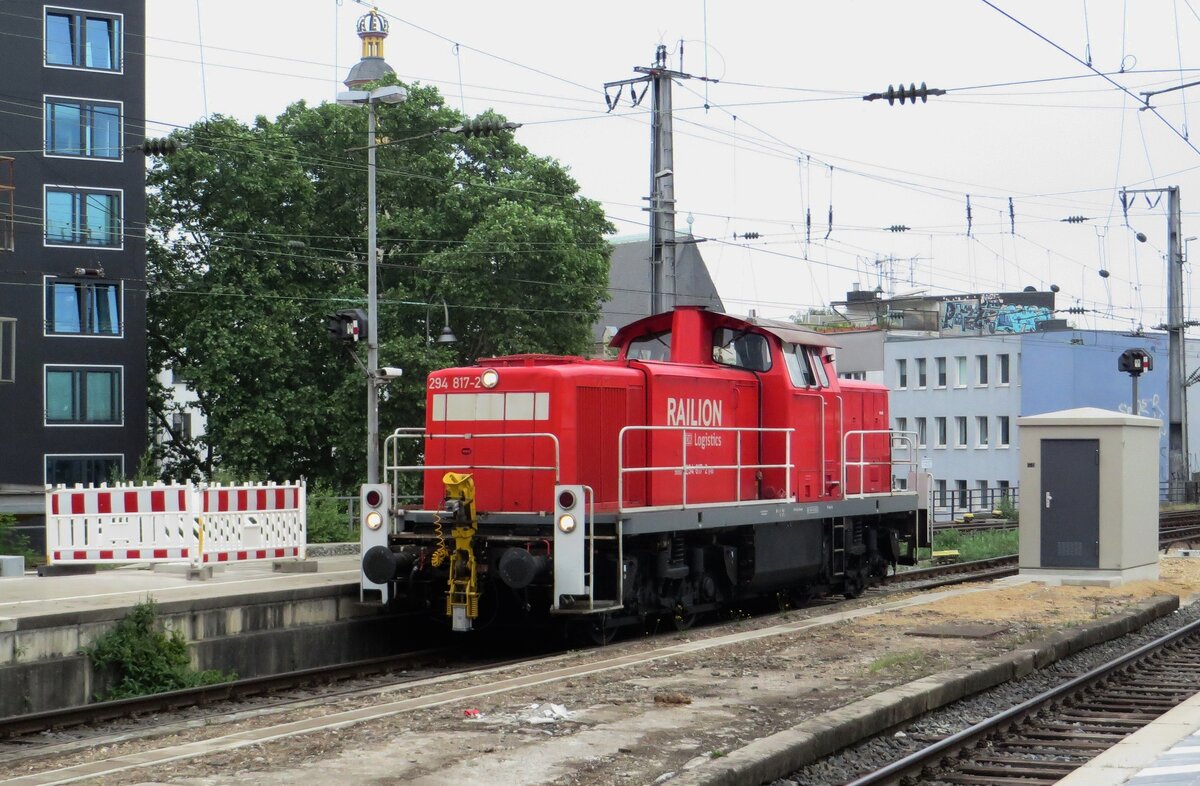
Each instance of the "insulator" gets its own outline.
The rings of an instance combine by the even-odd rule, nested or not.
[[[895,233],[897,233],[909,231],[910,227],[900,224],[902,225],[892,225],[887,228],[888,231]]]

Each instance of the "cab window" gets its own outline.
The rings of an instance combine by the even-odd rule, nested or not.
[[[829,383],[827,375],[819,356],[812,348],[798,344],[786,344],[784,351],[784,356],[791,380],[795,387],[828,387]]]
[[[771,367],[770,347],[766,337],[760,334],[726,328],[714,330],[712,358],[717,364],[761,372],[768,371]]]
[[[803,345],[789,344],[785,346],[784,357],[792,383],[795,387],[814,387],[817,383],[810,359]]]
[[[815,349],[810,348],[811,359],[817,374],[818,381],[822,387],[828,387],[830,383],[826,371],[824,364],[822,361],[820,352]]]
[[[659,333],[646,335],[633,340],[629,343],[626,353],[626,358],[632,360],[655,361],[669,361],[671,353],[671,334],[669,330]]]

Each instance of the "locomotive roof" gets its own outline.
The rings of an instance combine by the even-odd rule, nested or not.
[[[784,342],[826,348],[840,348],[841,344],[828,334],[822,333],[804,328],[792,322],[755,317],[737,316],[709,310],[701,306],[681,306],[676,310],[689,309],[700,310],[714,318],[718,322],[727,327],[737,323],[756,328],[777,337]],[[649,316],[628,324],[621,328],[613,339],[612,344],[616,346],[624,345],[630,337],[644,334],[646,323],[660,323],[665,318],[669,318],[670,312]]]
[[[828,334],[822,333],[804,328],[792,322],[754,317],[741,318],[737,317],[729,317],[744,321],[776,336],[786,343],[791,343],[824,347],[840,348],[841,345]]]

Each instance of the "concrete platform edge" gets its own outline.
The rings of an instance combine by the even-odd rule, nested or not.
[[[1157,596],[1132,606],[1123,612],[1075,628],[1064,630],[1021,649],[975,664],[945,671],[869,696],[788,729],[757,740],[718,759],[700,765],[669,780],[671,786],[755,786],[778,779],[826,755],[932,710],[995,686],[1097,644],[1124,635],[1175,611],[1179,606],[1178,596]]]

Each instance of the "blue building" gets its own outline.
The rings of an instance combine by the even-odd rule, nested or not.
[[[1132,412],[1132,387],[1130,375],[1117,371],[1118,358],[1126,349],[1145,348],[1155,359],[1155,369],[1139,377],[1139,414],[1164,420],[1160,435],[1160,480],[1167,481],[1167,413],[1168,409],[1167,340],[1166,333],[1130,333],[1069,329],[996,335],[910,335],[878,331],[883,347],[883,380],[891,389],[893,428],[915,433],[921,465],[932,474],[940,505],[947,496],[958,506],[994,499],[996,492],[1018,484],[1019,472],[1018,417],[1080,407]],[[1196,449],[1200,447],[1196,418],[1189,419],[1188,449],[1190,467],[1200,468]],[[1200,368],[1200,347],[1188,343],[1186,368]],[[1193,388],[1188,388],[1189,410],[1200,415]]]

